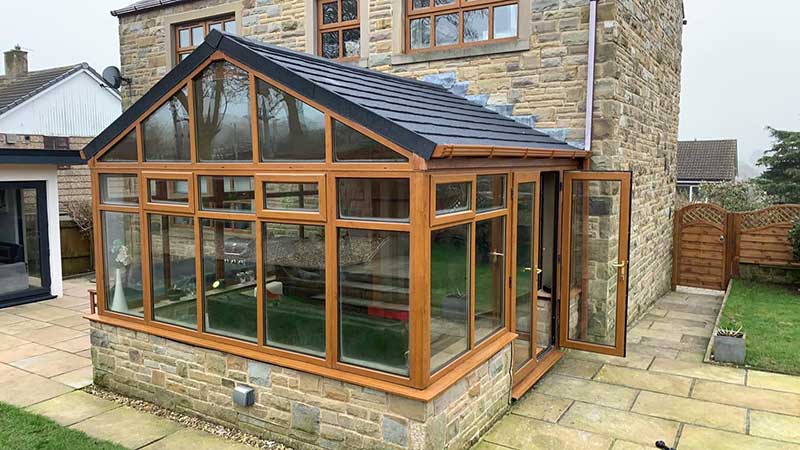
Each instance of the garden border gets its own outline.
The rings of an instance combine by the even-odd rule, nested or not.
[[[711,358],[714,342],[714,336],[719,326],[724,309],[726,305],[732,289],[733,279],[729,279],[727,287],[718,313],[714,325],[705,354],[703,362],[705,363],[730,366],[732,364],[726,364],[715,361]]]

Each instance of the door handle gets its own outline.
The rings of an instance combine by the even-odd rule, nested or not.
[[[497,252],[493,251],[489,253],[489,255],[497,257],[503,257],[506,256],[502,253]]]
[[[720,235],[719,239],[721,243],[722,242],[725,241],[725,237],[724,235]]]
[[[619,275],[622,277],[626,276],[625,275],[625,268],[627,261],[623,261],[619,263],[611,263],[611,265],[619,270]]]
[[[532,268],[530,267],[525,267],[521,270],[523,270],[523,272],[531,272],[532,270]],[[538,268],[536,268],[536,274],[538,275],[542,273],[542,269]]]
[[[542,269],[538,268],[536,268],[536,272],[538,276],[540,274],[542,273]]]

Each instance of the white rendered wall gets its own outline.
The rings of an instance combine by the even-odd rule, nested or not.
[[[0,133],[45,135],[50,136],[96,136],[121,114],[121,102],[118,96],[106,87],[101,86],[97,79],[85,71],[81,71],[56,84],[0,116]]]
[[[51,281],[51,295],[63,296],[63,284],[62,275],[59,213],[57,176],[57,165],[0,165],[0,182],[39,181],[45,181],[46,185],[47,211],[47,221],[49,245],[49,258]]]

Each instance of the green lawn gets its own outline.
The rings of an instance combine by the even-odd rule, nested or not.
[[[731,292],[720,321],[720,327],[737,329],[741,326],[746,335],[746,365],[772,371],[795,374],[800,374],[800,348],[797,344],[800,340],[800,294],[796,288],[741,280],[734,280]]]
[[[0,449],[9,450],[64,450],[68,449],[83,450],[122,450],[125,448],[111,443],[94,439],[81,432],[63,427],[48,419],[22,410],[4,403],[0,403]]]

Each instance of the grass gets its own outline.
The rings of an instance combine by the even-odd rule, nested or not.
[[[800,374],[800,349],[797,345],[800,340],[800,293],[793,287],[740,280],[734,280],[731,292],[722,315],[720,323],[720,328],[737,329],[741,327],[746,334],[746,365],[765,370],[794,374]]]
[[[9,450],[62,450],[66,449],[95,450],[124,450],[121,446],[92,438],[81,432],[63,427],[44,417],[33,414],[4,403],[0,403],[0,449]]]

